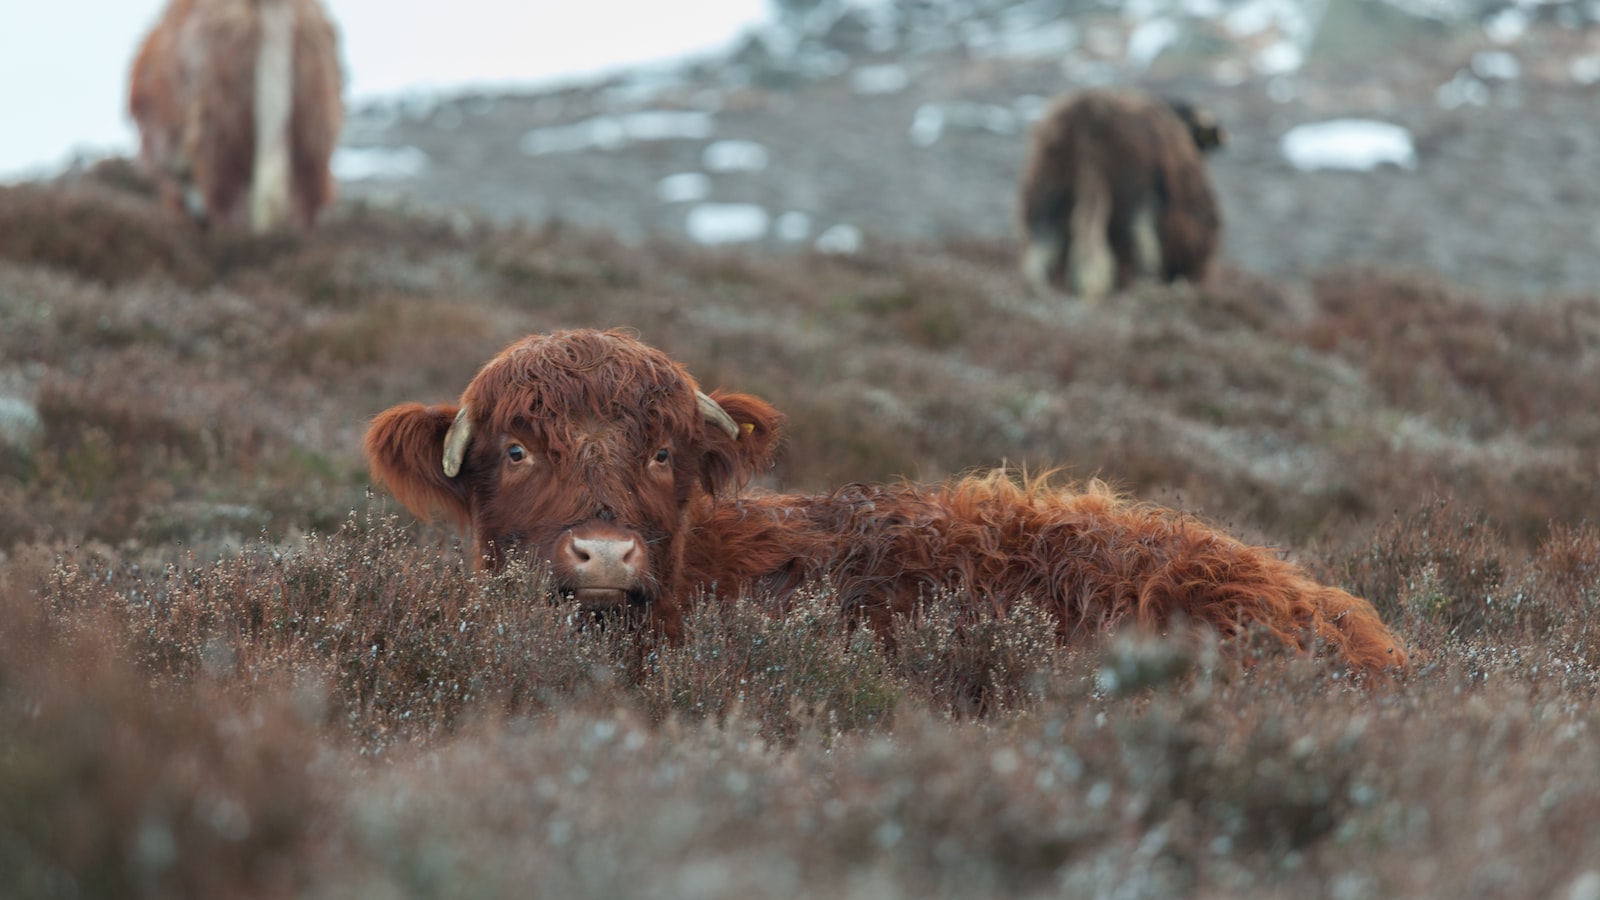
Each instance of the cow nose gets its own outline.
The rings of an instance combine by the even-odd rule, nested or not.
[[[643,560],[643,548],[636,537],[580,537],[569,533],[561,548],[560,560],[572,573],[577,588],[625,590],[634,586]]]

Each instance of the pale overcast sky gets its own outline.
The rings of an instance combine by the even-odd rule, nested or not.
[[[676,58],[723,47],[767,15],[766,0],[693,0],[684,4],[640,0],[324,0],[342,30],[348,100],[413,90],[545,81],[590,75],[625,65]],[[21,0],[7,5],[0,31],[0,180],[61,164],[77,149],[130,151],[135,141],[124,110],[127,71],[138,45],[159,14],[165,0]]]

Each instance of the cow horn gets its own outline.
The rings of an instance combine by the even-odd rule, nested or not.
[[[464,405],[458,412],[452,424],[445,435],[443,457],[443,470],[447,477],[456,477],[460,472],[473,429],[468,408]]]
[[[697,399],[701,413],[707,421],[717,426],[736,441],[740,435],[740,430],[737,424],[717,402],[703,392],[696,391]]]

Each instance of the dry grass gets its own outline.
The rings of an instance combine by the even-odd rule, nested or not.
[[[0,896],[501,896],[528,890],[562,896],[1559,896],[1600,886],[1600,774],[1587,751],[1600,718],[1600,537],[1595,521],[1600,300],[1487,298],[1416,277],[1341,271],[1299,286],[1226,271],[1205,288],[1147,289],[1092,308],[1024,292],[1001,245],[876,249],[859,258],[754,258],[546,229],[531,232],[347,206],[309,240],[268,242],[181,233],[114,169],[72,183],[0,191],[0,252],[0,392],[34,408],[40,423],[0,442]],[[787,458],[771,482],[806,489],[900,474],[925,479],[999,461],[1107,476],[1140,495],[1207,513],[1307,560],[1325,577],[1373,599],[1413,646],[1419,667],[1404,683],[1374,687],[1272,648],[1129,637],[1057,648],[1042,621],[971,619],[940,599],[897,632],[894,653],[841,626],[824,583],[779,622],[756,599],[700,607],[681,647],[658,647],[618,623],[589,621],[552,595],[535,564],[493,578],[471,572],[451,536],[390,518],[388,500],[368,497],[358,446],[367,417],[397,400],[450,400],[485,357],[526,331],[580,325],[628,325],[688,364],[705,384],[762,392],[792,416]]]

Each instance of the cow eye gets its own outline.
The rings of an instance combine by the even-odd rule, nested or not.
[[[665,464],[670,458],[670,452],[668,448],[664,447],[658,449],[654,455],[654,462],[658,464]]]
[[[522,462],[528,457],[528,453],[522,445],[512,443],[506,449],[506,453],[507,457],[511,462],[516,463]]]

